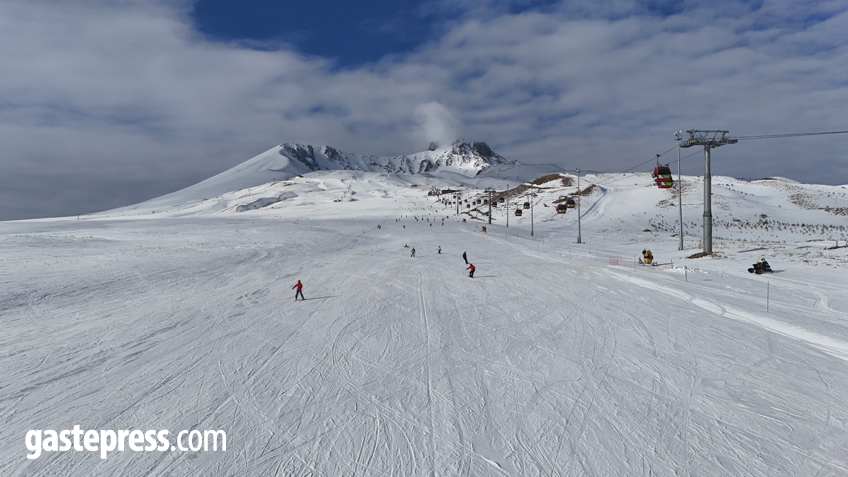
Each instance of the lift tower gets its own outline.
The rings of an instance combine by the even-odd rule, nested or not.
[[[577,243],[582,243],[581,232],[581,215],[580,208],[581,204],[580,183],[580,175],[579,177],[580,169],[576,167],[577,183],[577,193],[576,197],[577,201],[578,228]]]
[[[493,188],[489,187],[485,189],[485,191],[488,195],[488,222],[491,226],[492,222],[492,194],[497,191]]]
[[[684,141],[680,143],[679,148],[685,148],[696,146],[703,146],[705,154],[704,197],[703,228],[703,251],[705,254],[712,253],[712,228],[711,195],[710,154],[710,149],[724,145],[737,143],[737,139],[726,137],[729,131],[723,130],[694,130],[686,130],[690,137]]]

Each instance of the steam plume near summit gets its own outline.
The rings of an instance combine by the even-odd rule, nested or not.
[[[414,110],[414,117],[417,127],[414,133],[414,138],[421,140],[425,145],[431,142],[435,142],[441,147],[447,147],[462,136],[462,124],[450,110],[450,109],[437,101],[417,105]]]

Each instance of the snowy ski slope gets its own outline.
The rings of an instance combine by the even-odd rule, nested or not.
[[[426,193],[430,186],[369,174],[332,170],[159,210],[138,208],[132,213],[0,223],[0,366],[0,475],[199,475],[596,475],[848,475],[848,306],[845,247],[827,250],[841,236],[846,217],[823,208],[845,208],[844,188],[777,181],[750,182],[715,177],[716,257],[688,259],[699,250],[700,215],[698,178],[686,178],[686,250],[678,251],[673,193],[655,189],[645,175],[591,176],[580,180],[603,185],[582,199],[582,244],[576,244],[576,213],[554,214],[553,201],[577,188],[549,182],[534,202],[534,237],[530,237],[530,213],[504,221],[514,208],[497,207],[491,227],[470,206],[462,216]],[[95,452],[45,452],[29,461],[24,437],[29,429],[71,429],[76,424],[85,429],[223,429],[228,436],[226,452],[112,452],[105,461]],[[744,270],[763,255],[777,272],[759,277]],[[637,266],[632,257],[647,246],[663,266]],[[237,212],[238,206],[283,195],[266,207]],[[294,302],[292,284],[303,281],[306,302]],[[462,252],[478,270],[468,279]]]

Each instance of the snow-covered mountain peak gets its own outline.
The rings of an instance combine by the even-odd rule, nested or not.
[[[351,170],[399,174],[419,174],[424,173],[437,174],[443,171],[473,178],[494,164],[506,164],[511,163],[495,152],[484,142],[469,142],[458,140],[452,144],[450,148],[440,148],[434,143],[425,151],[408,155],[381,157],[344,152],[329,146],[317,146],[295,143],[284,143],[279,146],[277,153],[304,167],[310,172],[322,170]]]
[[[350,171],[395,176],[405,183],[425,185],[429,187],[459,186],[464,187],[505,187],[510,183],[523,182],[548,173],[562,171],[561,167],[549,164],[523,164],[517,161],[509,161],[495,152],[484,142],[455,141],[449,148],[441,148],[433,142],[427,150],[415,154],[383,157],[345,152],[330,146],[287,142],[274,147],[230,169],[189,187],[155,199],[120,209],[127,211],[134,211],[140,208],[159,210],[176,207],[221,196],[231,192],[253,188],[274,182],[284,181],[294,177],[329,171]]]
[[[475,175],[479,174],[492,165],[499,164],[506,164],[511,162],[496,153],[484,142],[477,142],[471,143],[463,141],[455,141],[449,150],[441,151],[434,163],[436,169],[443,167],[452,167],[469,171],[476,171]],[[512,162],[517,164],[517,160]]]
[[[451,151],[453,155],[457,155],[465,157],[472,157],[477,158],[489,164],[502,163],[509,162],[501,156],[497,154],[484,142],[477,142],[471,143],[459,140],[453,143]]]

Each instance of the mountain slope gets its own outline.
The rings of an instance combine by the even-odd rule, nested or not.
[[[677,251],[677,238],[650,223],[675,217],[672,190],[658,190],[647,174],[581,176],[581,187],[597,185],[582,198],[582,244],[575,244],[577,211],[555,215],[553,202],[576,191],[570,176],[536,181],[538,196],[522,217],[510,216],[517,203],[496,207],[495,222],[482,233],[480,190],[464,192],[461,214],[413,181],[442,180],[413,175],[327,170],[224,195],[234,205],[291,193],[282,203],[244,212],[177,218],[158,213],[143,220],[77,217],[0,223],[0,291],[4,433],[0,437],[0,475],[486,475],[743,475],[748,476],[845,475],[848,444],[848,304],[845,247],[831,250],[809,240],[827,237],[820,224],[844,225],[845,188],[775,181],[745,182],[714,176],[716,221],[733,223],[766,214],[770,223],[737,229],[741,240],[720,240],[715,257],[686,259],[699,248],[696,239],[686,236],[686,251]],[[173,445],[182,430],[222,430],[227,436],[227,450],[197,452],[112,450],[104,460],[97,451],[45,451],[29,460],[30,429],[66,429],[74,426],[99,430],[165,429]],[[686,177],[685,221],[700,220],[697,179]],[[638,266],[629,258],[647,245],[662,266]],[[764,255],[776,271],[768,276],[751,275],[744,269]],[[773,221],[819,225],[801,236]],[[306,302],[293,302],[295,281],[302,280]],[[468,279],[463,251],[478,270]],[[752,243],[755,230],[773,242]],[[535,214],[535,236],[530,236],[532,210]]]
[[[404,176],[422,176],[411,181],[420,182],[426,178],[443,179],[432,184],[436,186],[462,185],[467,186],[491,186],[493,181],[505,180],[515,182],[526,181],[548,172],[562,171],[561,167],[549,164],[541,165],[526,165],[516,161],[509,161],[496,153],[485,143],[456,141],[450,148],[439,148],[433,145],[426,151],[408,155],[381,157],[343,152],[329,146],[316,146],[293,143],[281,144],[241,164],[192,186],[142,203],[114,210],[109,213],[123,213],[144,210],[160,210],[199,202],[231,192],[321,171],[341,170],[367,172]]]

